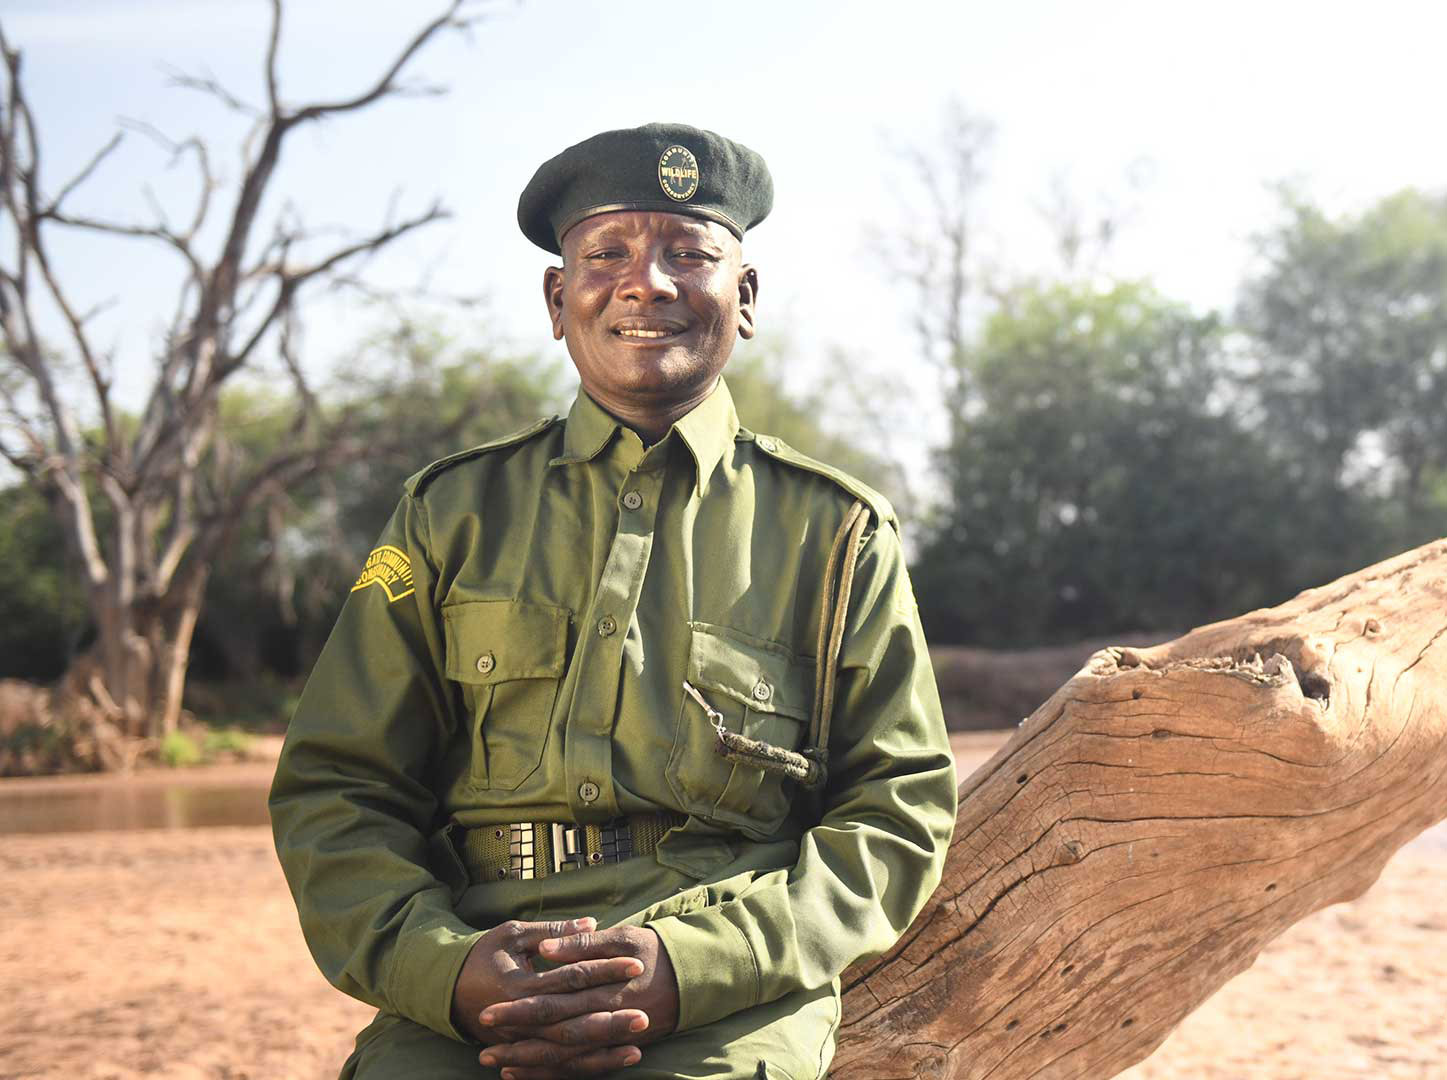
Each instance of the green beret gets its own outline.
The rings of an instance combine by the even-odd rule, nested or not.
[[[518,220],[523,233],[536,245],[560,255],[562,238],[569,228],[588,216],[618,210],[663,211],[691,215],[720,223],[741,240],[746,230],[764,219],[772,207],[773,183],[763,159],[750,149],[714,133],[686,125],[653,123],[637,128],[603,132],[566,149],[539,167],[519,199]]]

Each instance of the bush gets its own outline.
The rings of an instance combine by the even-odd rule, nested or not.
[[[244,757],[249,753],[254,740],[251,735],[243,731],[232,728],[208,731],[204,735],[202,745],[202,753],[207,761],[227,756]]]
[[[193,766],[200,763],[203,757],[202,750],[189,735],[179,731],[168,734],[162,738],[158,748],[159,759],[166,765],[173,768]]]

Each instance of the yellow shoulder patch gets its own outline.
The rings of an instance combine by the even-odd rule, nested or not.
[[[350,591],[355,592],[372,585],[379,585],[387,595],[389,603],[414,594],[413,574],[409,558],[406,553],[391,545],[384,545],[373,550],[366,559],[361,574]]]

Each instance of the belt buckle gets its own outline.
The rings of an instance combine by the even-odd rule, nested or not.
[[[536,831],[533,823],[510,823],[509,828],[508,876],[522,880],[530,880],[537,877],[537,842]]]
[[[585,866],[582,838],[583,825],[568,825],[554,822],[550,824],[550,847],[552,858],[552,873],[560,873],[567,869],[577,869]]]

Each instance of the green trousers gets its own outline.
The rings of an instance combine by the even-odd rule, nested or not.
[[[679,1034],[644,1048],[641,1063],[607,1075],[618,1080],[663,1080],[676,1077],[691,1080],[814,1080],[823,1076],[833,1053],[839,1006],[834,987],[788,995],[780,1000],[738,1013],[719,1022]],[[454,1041],[395,1015],[382,1013],[358,1036],[356,1048],[342,1070],[340,1080],[497,1080],[498,1072],[478,1064],[479,1047]]]

